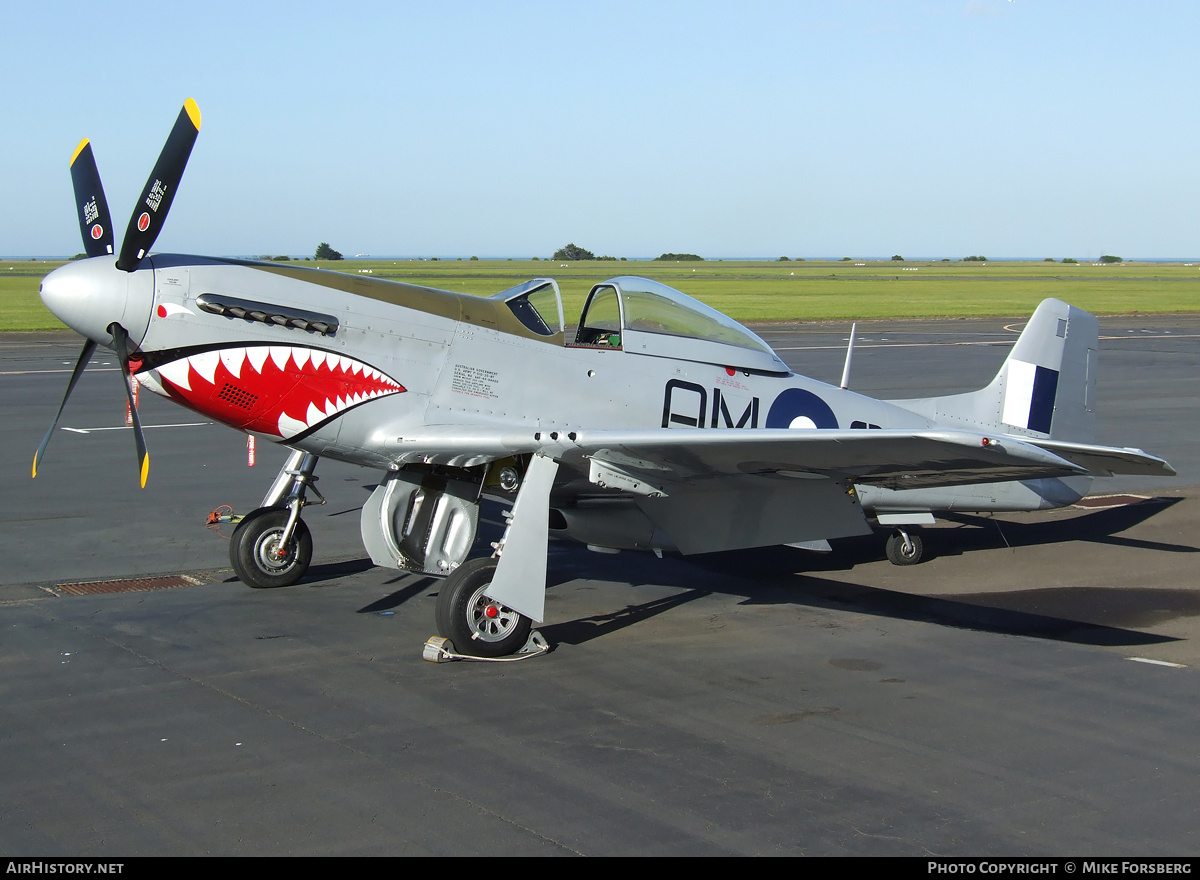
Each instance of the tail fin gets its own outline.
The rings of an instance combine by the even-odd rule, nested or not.
[[[1095,437],[1095,399],[1098,323],[1094,315],[1056,299],[1045,299],[1038,307],[991,384],[976,392],[918,400],[891,401],[944,424],[976,430],[983,428],[1032,437],[1087,443]]]

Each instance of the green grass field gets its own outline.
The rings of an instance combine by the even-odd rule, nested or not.
[[[370,270],[370,275],[478,295],[489,295],[532,277],[549,276],[558,279],[568,323],[575,322],[591,284],[619,274],[644,275],[671,285],[741,321],[762,321],[967,316],[1027,316],[1045,297],[1056,297],[1098,314],[1200,313],[1200,264],[1123,263],[1106,265],[1033,262],[950,263],[909,261],[795,262],[716,261],[667,263],[655,261],[590,261],[565,264],[554,261],[500,260],[348,260],[319,266],[349,273]],[[8,331],[61,329],[62,325],[44,308],[37,294],[39,280],[61,262],[0,261],[0,327]],[[315,266],[309,261],[290,265]]]

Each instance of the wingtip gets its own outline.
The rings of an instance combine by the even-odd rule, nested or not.
[[[189,97],[184,104],[184,108],[196,130],[199,131],[201,127],[201,115],[198,106],[194,100]]]
[[[72,168],[81,153],[90,143],[89,139],[85,137],[81,141],[76,148],[72,155],[68,166]]]

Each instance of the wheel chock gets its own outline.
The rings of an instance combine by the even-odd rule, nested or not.
[[[548,653],[550,649],[550,645],[538,630],[532,630],[524,646],[516,653],[507,657],[486,658],[457,653],[454,645],[448,638],[437,636],[430,637],[424,645],[422,657],[428,662],[440,663],[458,660],[490,662],[508,662],[526,659]]]
[[[447,637],[433,636],[426,641],[423,651],[423,659],[434,663],[449,662],[457,658],[453,644]]]
[[[550,646],[538,630],[532,630],[526,643],[517,653],[515,659],[522,659],[526,656],[532,656],[549,652]]]

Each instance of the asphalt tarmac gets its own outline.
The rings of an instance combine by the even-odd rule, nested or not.
[[[705,854],[1179,855],[1196,852],[1200,654],[1197,505],[1200,457],[1191,438],[1200,405],[1200,318],[1102,319],[1099,442],[1142,447],[1173,462],[1179,478],[1098,480],[1094,492],[1146,495],[1139,503],[994,517],[957,516],[925,531],[928,563],[900,569],[884,561],[882,536],[837,542],[829,556],[782,548],[687,558],[597,554],[567,543],[552,542],[545,635],[555,650],[517,663],[424,663],[420,647],[432,632],[437,580],[370,567],[358,539],[358,511],[377,475],[324,460],[317,470],[329,505],[305,511],[317,548],[311,573],[294,588],[258,592],[231,579],[225,540],[202,523],[222,503],[244,512],[256,506],[284,455],[260,445],[257,467],[247,468],[245,438],[146,394],[141,406],[152,464],[149,487],[139,491],[119,375],[111,358],[98,356],[74,393],[36,481],[28,476],[33,452],[56,410],[81,342],[68,334],[0,337],[1,486],[0,653],[0,852],[16,855]],[[985,384],[1003,360],[1020,321],[860,323],[850,387],[886,398],[951,393]],[[848,325],[761,326],[757,329],[798,372],[837,382]],[[194,586],[73,595],[65,583],[183,573]]]

